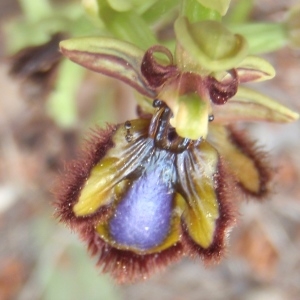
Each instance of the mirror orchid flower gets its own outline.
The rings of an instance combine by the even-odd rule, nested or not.
[[[137,119],[95,131],[81,159],[76,162],[70,163],[65,177],[57,194],[56,215],[79,233],[87,244],[91,253],[98,256],[98,264],[102,266],[105,272],[110,272],[114,278],[120,282],[127,282],[146,278],[152,273],[179,259],[183,256],[200,257],[207,263],[219,261],[224,252],[228,234],[235,222],[235,207],[232,202],[236,200],[238,192],[234,186],[235,182],[225,163],[215,148],[204,139],[192,140],[178,136],[169,121],[172,116],[171,110],[160,100],[154,100],[155,112],[151,119]]]
[[[257,149],[254,143],[248,140],[243,132],[237,131],[234,127],[215,124],[209,127],[209,133],[207,139],[200,138],[196,140],[180,137],[169,122],[173,115],[170,109],[163,101],[155,100],[153,104],[155,111],[151,118],[141,118],[95,131],[79,160],[70,163],[57,191],[56,216],[80,234],[81,238],[87,243],[90,253],[98,257],[98,264],[104,271],[110,273],[119,283],[130,282],[147,278],[153,273],[180,259],[184,256],[201,259],[207,264],[218,262],[224,254],[229,233],[235,224],[237,203],[243,198],[242,192],[258,198],[264,197],[267,193],[272,171],[266,162],[266,154]]]
[[[267,195],[272,172],[266,161],[266,154],[257,148],[256,144],[248,139],[245,133],[237,130],[233,123],[244,120],[251,121],[289,122],[297,119],[299,115],[268,97],[245,87],[241,87],[239,83],[265,80],[273,77],[275,72],[271,65],[261,58],[247,55],[247,45],[242,36],[232,34],[219,23],[212,21],[203,21],[191,25],[183,16],[175,24],[177,43],[175,55],[167,48],[161,45],[155,45],[145,51],[129,43],[109,38],[83,38],[67,40],[60,43],[61,52],[71,60],[89,69],[121,80],[131,86],[144,97],[138,119],[96,130],[93,134],[80,159],[70,163],[57,191],[56,212],[57,217],[79,233],[93,255],[98,256],[98,264],[120,282],[130,282],[146,278],[152,273],[185,256],[202,259],[206,263],[218,262],[224,253],[228,235],[236,221],[236,205],[245,194],[261,199]]]

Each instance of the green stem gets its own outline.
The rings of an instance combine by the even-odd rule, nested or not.
[[[55,121],[61,128],[70,128],[74,127],[77,123],[78,119],[78,115],[75,99],[80,84],[85,73],[85,71],[82,67],[77,65],[72,62],[64,59],[61,63],[55,89],[48,99],[47,106],[47,112]]]
[[[236,1],[235,4],[229,12],[225,17],[226,22],[232,24],[238,24],[245,23],[249,18],[251,12],[253,8],[253,4],[254,0],[238,0],[240,1]]]

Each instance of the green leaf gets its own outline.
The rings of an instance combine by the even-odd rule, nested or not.
[[[60,42],[60,49],[63,54],[71,60],[93,71],[97,72],[116,78],[128,84],[144,95],[148,97],[154,98],[156,94],[148,85],[142,74],[140,69],[144,52],[140,49],[132,44],[114,39],[101,37],[97,38],[80,38],[67,40]]]
[[[120,12],[116,11],[105,5],[100,5],[99,10],[101,19],[104,23],[108,30],[118,39],[132,43],[137,46],[144,50],[147,49],[153,45],[158,43],[155,36],[152,31],[148,26],[146,22],[134,11],[128,11]]]
[[[288,37],[287,32],[283,24],[279,23],[247,23],[245,24],[228,25],[229,29],[236,33],[243,35],[247,41],[249,45],[249,54],[254,54],[265,53],[278,50],[284,46],[287,42]]]

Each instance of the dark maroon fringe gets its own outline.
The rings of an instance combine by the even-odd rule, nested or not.
[[[227,240],[231,228],[235,225],[237,212],[236,211],[235,202],[239,200],[240,193],[238,189],[236,189],[236,183],[232,175],[228,170],[228,166],[221,160],[219,160],[217,172],[214,179],[215,183],[215,188],[219,205],[219,211],[220,215],[216,222],[216,227],[213,241],[211,245],[206,249],[196,244],[188,234],[185,224],[182,222],[183,233],[184,233],[181,241],[184,246],[184,250],[188,253],[190,257],[195,258],[200,257],[205,264],[218,263],[225,253]]]
[[[255,142],[249,139],[245,131],[240,131],[236,130],[232,125],[228,127],[230,135],[229,136],[230,140],[241,152],[247,156],[253,161],[255,166],[259,173],[260,181],[260,186],[258,191],[254,192],[250,191],[244,187],[240,182],[239,184],[240,188],[248,195],[260,200],[266,197],[270,192],[270,184],[273,176],[273,169],[269,165],[267,157],[267,153],[263,151],[259,148]]]
[[[68,163],[65,174],[59,180],[59,185],[55,192],[57,200],[54,204],[56,208],[55,216],[76,230],[80,235],[82,240],[87,243],[90,254],[98,257],[97,265],[101,267],[104,273],[109,273],[118,283],[128,283],[140,280],[147,279],[150,275],[163,269],[168,265],[179,260],[182,256],[199,257],[206,263],[217,262],[224,255],[227,237],[229,231],[236,221],[236,216],[234,207],[232,203],[237,196],[239,189],[236,189],[236,184],[231,173],[227,171],[227,167],[220,159],[218,165],[218,170],[214,176],[214,180],[215,188],[219,205],[220,216],[216,222],[216,228],[213,242],[209,248],[205,249],[196,244],[187,233],[186,227],[182,224],[182,238],[180,242],[161,252],[150,254],[137,254],[131,251],[117,249],[102,240],[95,229],[95,226],[109,216],[112,211],[111,207],[105,207],[101,208],[93,215],[86,217],[76,217],[73,212],[72,208],[77,201],[82,187],[89,176],[92,168],[96,164],[104,157],[108,150],[114,147],[112,138],[118,126],[109,125],[106,129],[98,129],[94,131],[81,154],[81,158],[74,162]]]
[[[238,191],[235,187],[235,182],[232,176],[228,173],[225,165],[220,161],[218,167],[218,172],[214,175],[215,187],[219,204],[220,216],[217,221],[215,234],[213,243],[209,248],[205,249],[196,244],[189,236],[184,225],[182,227],[183,232],[181,241],[166,250],[157,253],[141,255],[130,251],[116,249],[105,242],[97,233],[92,223],[83,223],[77,228],[83,241],[87,243],[90,254],[98,257],[97,265],[101,267],[103,272],[108,273],[119,283],[130,283],[139,280],[143,280],[148,278],[152,274],[162,270],[170,264],[179,260],[185,255],[195,258],[200,257],[205,263],[218,262],[224,254],[227,237],[231,228],[235,223],[236,219],[236,212],[232,203],[232,197],[237,197]]]
[[[82,151],[79,159],[74,161],[69,162],[66,166],[65,171],[58,179],[56,188],[54,190],[56,201],[53,203],[55,207],[55,215],[61,222],[65,222],[69,226],[73,227],[82,223],[88,222],[89,223],[94,223],[94,221],[99,221],[108,216],[112,209],[108,206],[100,208],[97,212],[92,215],[85,217],[78,217],[74,215],[73,208],[74,205],[78,200],[82,188],[89,176],[92,168],[104,157],[108,150],[114,147],[112,139],[113,135],[117,128],[117,125],[107,125],[107,129],[100,129],[98,128],[92,131],[90,137]]]
[[[142,254],[136,254],[132,251],[120,250],[111,246],[101,239],[92,225],[88,224],[80,225],[80,233],[82,240],[88,244],[89,253],[93,256],[97,256],[98,258],[97,266],[101,267],[104,273],[108,273],[119,283],[132,283],[136,281],[148,279],[149,276],[167,267],[168,265],[177,261],[183,256],[183,247],[180,242],[165,250],[157,253],[141,255]]]

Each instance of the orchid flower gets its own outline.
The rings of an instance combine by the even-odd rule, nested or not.
[[[266,61],[258,57],[248,55],[247,44],[242,36],[229,32],[221,23],[209,20],[191,24],[185,17],[180,17],[174,25],[177,43],[175,54],[162,45],[154,45],[145,51],[130,43],[110,38],[82,38],[67,40],[60,43],[61,52],[71,60],[91,70],[119,79],[133,87],[143,98],[138,119],[115,125],[95,131],[79,161],[70,163],[57,191],[56,212],[57,217],[79,233],[93,255],[98,255],[98,264],[120,282],[129,282],[146,278],[152,273],[185,256],[201,258],[205,263],[218,262],[224,253],[228,234],[236,221],[236,204],[245,194],[261,199],[267,195],[272,172],[266,161],[266,155],[242,132],[235,129],[233,123],[244,120],[280,122],[289,122],[297,119],[299,115],[268,97],[239,85],[245,82],[261,81],[272,78],[275,74],[273,67]]]

